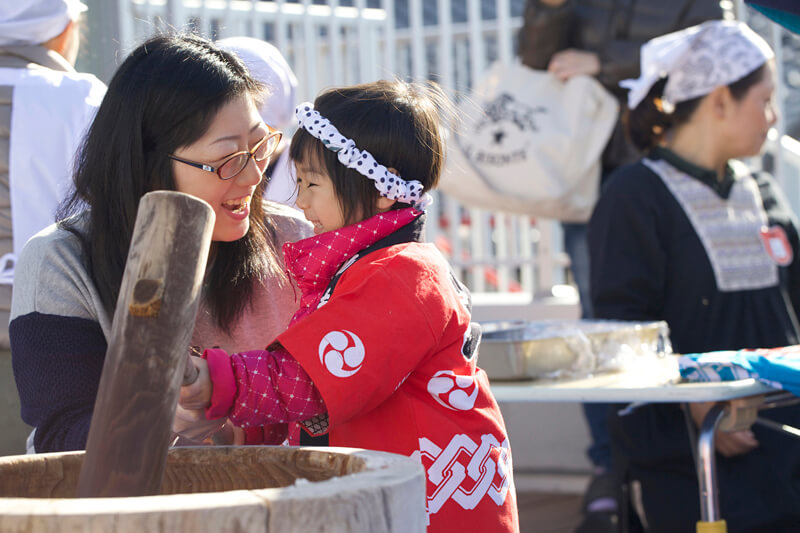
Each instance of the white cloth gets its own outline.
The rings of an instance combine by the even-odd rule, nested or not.
[[[9,164],[9,184],[12,216],[13,250],[17,256],[29,238],[45,227],[53,223],[57,206],[70,190],[74,157],[86,129],[92,120],[105,92],[105,85],[92,75],[39,68],[30,69],[2,68],[0,72],[0,85],[13,86]],[[4,271],[0,283],[8,283],[14,274]],[[4,258],[4,262],[7,267],[9,258]]]
[[[292,128],[298,81],[290,66],[276,47],[265,41],[250,37],[233,37],[220,40],[215,43],[223,49],[235,53],[245,64],[253,77],[260,82],[268,86],[269,94],[259,111],[264,121],[269,125],[280,130],[286,130]]]
[[[618,101],[593,78],[583,75],[561,82],[549,72],[531,69],[516,61],[509,64],[495,62],[458,107],[460,122],[448,142],[446,160],[439,188],[465,205],[573,222],[586,222],[590,216],[599,192],[601,155],[617,120]]]
[[[284,149],[276,162],[265,191],[265,198],[272,201],[296,208],[297,190],[297,185],[294,172],[289,157],[289,149]]]
[[[60,34],[71,20],[77,20],[78,16],[87,10],[87,6],[78,0],[1,0],[0,5],[0,46],[9,45],[23,45],[40,44]]]
[[[678,103],[709,94],[713,89],[735,82],[758,68],[775,55],[763,39],[741,21],[727,21],[713,20],[656,38],[644,44],[641,50],[641,76],[637,79],[628,79],[620,82],[620,86],[628,89],[628,108],[635,109],[647,95],[653,85],[663,77],[668,77],[662,100],[668,113]]]

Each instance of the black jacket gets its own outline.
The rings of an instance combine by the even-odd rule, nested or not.
[[[596,318],[624,320],[664,320],[669,324],[671,341],[676,353],[792,345],[800,342],[797,315],[800,310],[800,240],[797,220],[775,182],[763,172],[755,175],[768,227],[782,227],[795,259],[788,265],[779,267],[776,285],[738,290],[719,289],[710,258],[698,232],[683,207],[662,179],[642,162],[621,168],[610,177],[589,223],[592,302]],[[699,494],[689,432],[680,406],[668,403],[640,406],[622,417],[616,413],[608,419],[616,466],[638,483],[640,499],[650,524],[649,533],[692,532],[700,517]],[[776,532],[800,532],[800,445],[787,435],[756,425],[751,428],[761,446],[746,454],[728,458],[716,454],[721,516],[727,520],[729,533]],[[663,159],[675,168],[710,186],[722,198],[727,198],[730,188],[709,179],[708,172],[692,165],[660,147],[652,152],[649,159]],[[800,408],[794,406],[763,411],[758,416],[796,427],[800,426]],[[738,226],[731,224],[723,230],[728,237],[736,236]],[[730,209],[736,209],[736,202],[729,202]]]

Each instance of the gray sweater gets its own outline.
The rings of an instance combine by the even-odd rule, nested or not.
[[[84,260],[78,237],[54,225],[42,231],[28,242],[18,260],[11,314],[10,333],[14,373],[21,400],[23,421],[36,428],[35,447],[37,452],[82,449],[85,445],[111,325],[111,319],[103,307]],[[274,279],[267,279],[260,291],[253,294],[252,304],[230,330],[221,330],[214,322],[208,308],[201,303],[191,343],[201,348],[220,347],[231,353],[264,347],[286,328],[298,305],[293,285]],[[268,218],[276,229],[281,247],[284,242],[298,240],[311,235],[311,227],[297,210],[265,201]],[[83,214],[78,226],[89,219]]]

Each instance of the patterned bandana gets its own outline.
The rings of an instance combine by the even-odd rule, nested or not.
[[[653,39],[641,47],[641,76],[637,79],[628,79],[620,82],[620,86],[628,89],[628,108],[634,109],[645,99],[652,86],[661,78],[668,76],[662,100],[666,112],[670,114],[675,104],[709,94],[714,88],[730,84],[748,75],[774,56],[773,52],[765,41],[745,24],[739,21],[716,21],[707,22]]]
[[[336,153],[339,161],[348,168],[355,170],[373,181],[381,196],[413,205],[417,209],[422,211],[432,203],[432,197],[428,194],[422,192],[423,188],[422,184],[416,180],[406,181],[395,174],[388,171],[386,167],[378,163],[368,151],[359,150],[352,139],[344,137],[330,122],[314,109],[312,103],[306,102],[296,106],[295,114],[300,126],[322,142],[325,147]]]

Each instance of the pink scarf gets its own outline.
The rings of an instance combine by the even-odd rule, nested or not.
[[[360,222],[342,228],[317,235],[292,243],[284,243],[283,250],[287,271],[297,284],[301,292],[300,307],[293,317],[290,325],[311,313],[317,306],[325,290],[344,262],[357,253],[408,224],[420,215],[420,211],[410,207],[405,209],[387,211]]]

